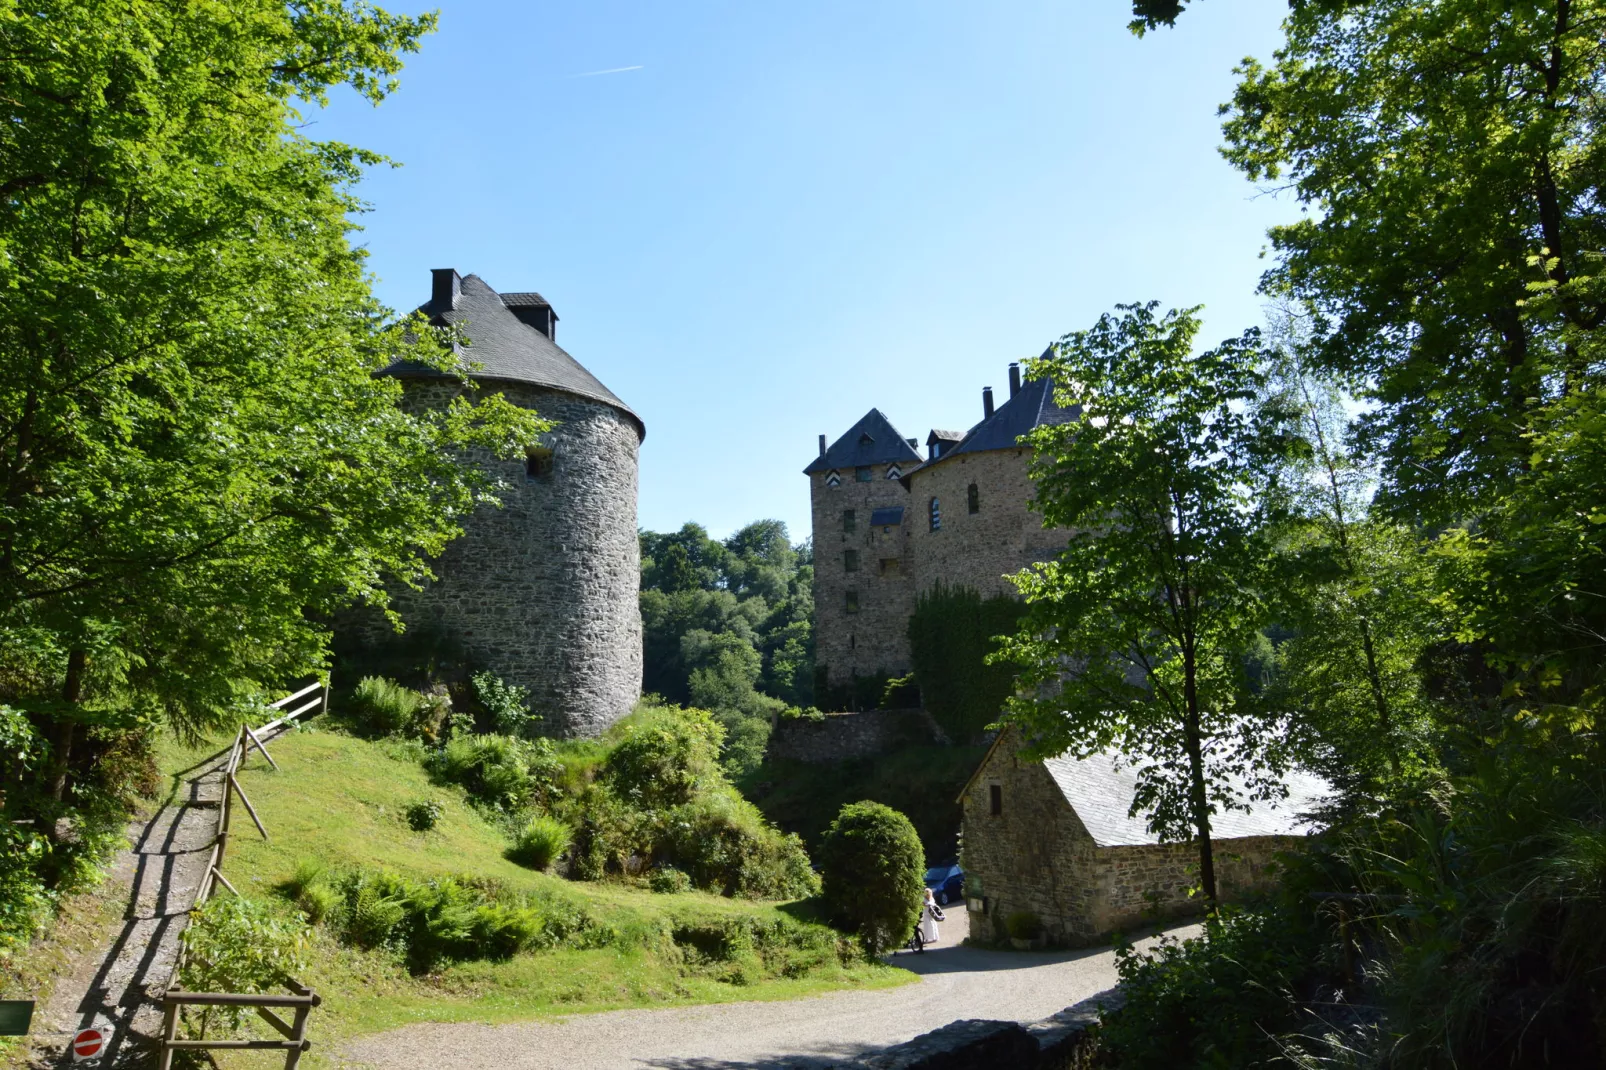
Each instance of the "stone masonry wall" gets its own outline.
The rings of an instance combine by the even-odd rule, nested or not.
[[[998,594],[1017,595],[1014,587],[1003,577],[1036,561],[1052,559],[1065,544],[1063,533],[1043,528],[1040,516],[1027,507],[1036,491],[1027,473],[1031,451],[1023,448],[956,455],[916,472],[910,477],[913,520],[910,547],[917,592],[926,590],[938,583],[973,588],[987,598]],[[928,511],[933,497],[941,504],[941,529],[931,531]],[[968,486],[978,486],[979,512],[968,512]]]
[[[1115,930],[1134,928],[1161,917],[1193,913],[1200,901],[1187,893],[1197,882],[1197,846],[1191,843],[1098,847],[1041,763],[1020,759],[1007,738],[990,755],[963,797],[962,863],[967,871],[967,898],[986,896],[986,912],[971,912],[971,933],[1001,939],[1005,917],[1020,910],[1037,914],[1050,938],[1073,945],[1103,941]],[[1227,902],[1274,881],[1273,853],[1298,845],[1298,837],[1257,837],[1214,841],[1219,896]],[[990,784],[1002,789],[1002,814],[990,813]]]
[[[767,756],[772,759],[794,760],[814,764],[831,764],[884,753],[902,746],[928,744],[941,741],[941,732],[925,710],[878,710],[855,713],[826,714],[822,719],[790,718],[779,721],[770,737]]]
[[[533,710],[544,717],[549,735],[593,736],[630,711],[639,696],[642,673],[642,627],[639,612],[639,549],[636,520],[639,439],[635,425],[615,407],[564,393],[521,384],[480,382],[479,389],[499,390],[512,402],[558,421],[543,443],[553,449],[552,474],[540,480],[527,477],[523,461],[501,461],[484,454],[473,458],[505,482],[502,507],[481,506],[464,524],[465,531],[432,566],[438,578],[420,591],[395,591],[395,604],[409,627],[434,626],[461,640],[474,659],[505,680],[530,689]],[[443,406],[463,389],[455,382],[412,380],[405,383],[404,405],[413,411]]]
[[[874,465],[870,482],[856,482],[853,468],[842,469],[840,486],[829,487],[822,472],[810,475],[815,563],[814,591],[817,664],[824,667],[830,685],[844,684],[854,676],[905,675],[910,667],[906,624],[913,610],[913,587],[909,567],[910,495],[898,480],[887,478],[887,465]],[[871,512],[881,507],[904,507],[903,524],[889,528],[871,528]],[[856,521],[852,533],[844,530],[843,513],[853,509]],[[856,553],[856,569],[848,570],[844,551]],[[849,591],[857,596],[857,612],[848,612]]]

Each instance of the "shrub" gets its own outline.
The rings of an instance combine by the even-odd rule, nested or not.
[[[650,871],[648,878],[648,885],[653,892],[666,894],[686,892],[693,886],[690,877],[682,871],[672,866],[659,866]]]
[[[406,916],[404,896],[407,889],[404,882],[390,874],[382,871],[376,874],[352,873],[343,880],[339,889],[343,900],[343,918],[346,939],[358,947],[371,949],[393,943],[399,936],[399,929]]]
[[[443,812],[442,804],[434,799],[412,803],[405,808],[405,818],[412,831],[421,832],[432,830],[436,825]]]
[[[556,818],[545,815],[539,815],[531,818],[519,832],[514,843],[506,853],[509,859],[519,864],[538,870],[547,870],[568,848],[574,835],[569,826]]]
[[[563,769],[547,739],[523,740],[508,735],[455,735],[429,761],[430,770],[442,780],[462,786],[476,801],[509,810],[517,810],[533,802],[550,804],[557,794],[557,783]]]
[[[332,919],[339,910],[342,902],[340,894],[332,887],[325,883],[314,883],[303,888],[294,900],[309,922],[316,925]]]
[[[724,733],[708,712],[692,709],[648,708],[618,727],[618,740],[602,763],[601,778],[619,798],[645,809],[665,809],[687,803],[701,785],[718,779],[718,760]]]
[[[511,736],[532,736],[541,727],[541,719],[532,715],[528,703],[528,688],[508,684],[489,671],[476,673],[470,678],[476,699],[485,710],[495,733]]]
[[[800,898],[815,894],[820,886],[799,838],[782,833],[767,823],[756,808],[728,787],[711,791],[670,812],[653,849],[654,856],[685,870],[696,886],[728,896],[769,899]]]
[[[276,989],[305,969],[309,931],[303,923],[282,917],[270,904],[231,895],[214,897],[193,914],[182,938],[187,951],[179,981],[189,991],[251,993]],[[203,1011],[201,1029],[203,1035],[215,1013],[236,1028],[245,1008],[219,1007]]]
[[[1011,938],[1023,940],[1033,940],[1042,934],[1042,923],[1038,915],[1030,911],[1018,911],[1008,914],[1005,920],[1005,930]]]
[[[405,955],[414,970],[429,970],[442,960],[501,959],[584,930],[590,922],[583,912],[556,910],[549,917],[540,907],[526,900],[503,901],[491,897],[484,889],[455,878],[427,882],[411,881],[386,871],[348,873],[339,884],[344,903],[344,939],[364,948],[389,947]]]
[[[347,716],[359,733],[374,738],[406,734],[426,702],[424,697],[388,678],[370,676],[362,678],[354,689],[347,704]]]
[[[867,801],[845,805],[823,837],[819,854],[825,903],[835,921],[857,933],[867,953],[873,955],[907,941],[919,917],[923,896],[924,855],[919,838],[906,816],[882,804]]]

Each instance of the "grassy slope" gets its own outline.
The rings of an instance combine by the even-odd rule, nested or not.
[[[254,752],[240,780],[272,838],[264,842],[238,807],[224,872],[244,895],[267,898],[302,858],[317,858],[332,868],[386,866],[408,876],[427,878],[458,874],[501,880],[511,888],[581,897],[594,915],[621,930],[727,913],[769,914],[798,907],[725,899],[699,892],[664,896],[624,885],[569,882],[521,868],[501,857],[506,837],[465,802],[458,789],[434,785],[401,745],[365,742],[335,732],[312,730],[293,733],[270,746],[283,771],[274,774]],[[315,1015],[315,1062],[322,1063],[337,1039],[419,1021],[501,1021],[555,1014],[641,1006],[793,998],[842,987],[886,987],[913,979],[907,972],[876,964],[819,967],[796,979],[765,977],[740,986],[686,968],[669,957],[638,949],[559,950],[521,955],[509,961],[458,963],[427,977],[413,977],[389,955],[343,947],[319,929],[311,967],[302,979],[327,1000]],[[402,816],[407,805],[430,797],[445,807],[435,831],[411,832]],[[178,771],[216,748],[173,749],[166,755],[165,768]]]
[[[766,763],[747,778],[742,790],[773,823],[802,837],[811,852],[817,848],[820,837],[844,804],[865,800],[877,801],[905,813],[918,830],[931,865],[954,858],[961,815],[956,797],[985,754],[986,747],[915,746],[880,756],[828,766],[787,761]]]

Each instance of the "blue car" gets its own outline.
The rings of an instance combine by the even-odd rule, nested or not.
[[[959,900],[962,896],[963,888],[963,871],[957,864],[930,868],[925,875],[925,886],[931,889],[938,904],[943,905]]]

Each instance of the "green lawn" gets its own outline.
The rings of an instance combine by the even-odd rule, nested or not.
[[[510,889],[578,900],[600,931],[623,934],[609,946],[526,953],[509,960],[454,963],[426,976],[413,975],[389,953],[360,951],[341,944],[325,929],[317,929],[310,967],[301,979],[326,1000],[314,1015],[314,1065],[330,1057],[332,1044],[344,1038],[419,1021],[500,1021],[619,1008],[749,1000],[789,999],[839,988],[888,987],[914,979],[908,972],[878,964],[811,959],[772,969],[748,957],[744,969],[709,960],[668,937],[744,914],[763,920],[810,918],[808,904],[753,903],[701,893],[657,894],[626,884],[572,882],[525,869],[503,858],[506,836],[466,802],[458,789],[432,784],[407,744],[365,741],[316,727],[287,735],[269,746],[282,770],[274,773],[254,751],[239,778],[272,838],[264,842],[238,806],[224,873],[244,895],[269,899],[302,859],[315,858],[332,870],[384,866],[416,879],[455,875],[500,881]],[[430,798],[445,808],[434,831],[414,833],[403,818],[406,805]],[[168,747],[163,768],[176,772],[221,747],[215,744],[198,748]],[[255,1065],[243,1056],[224,1065]]]

